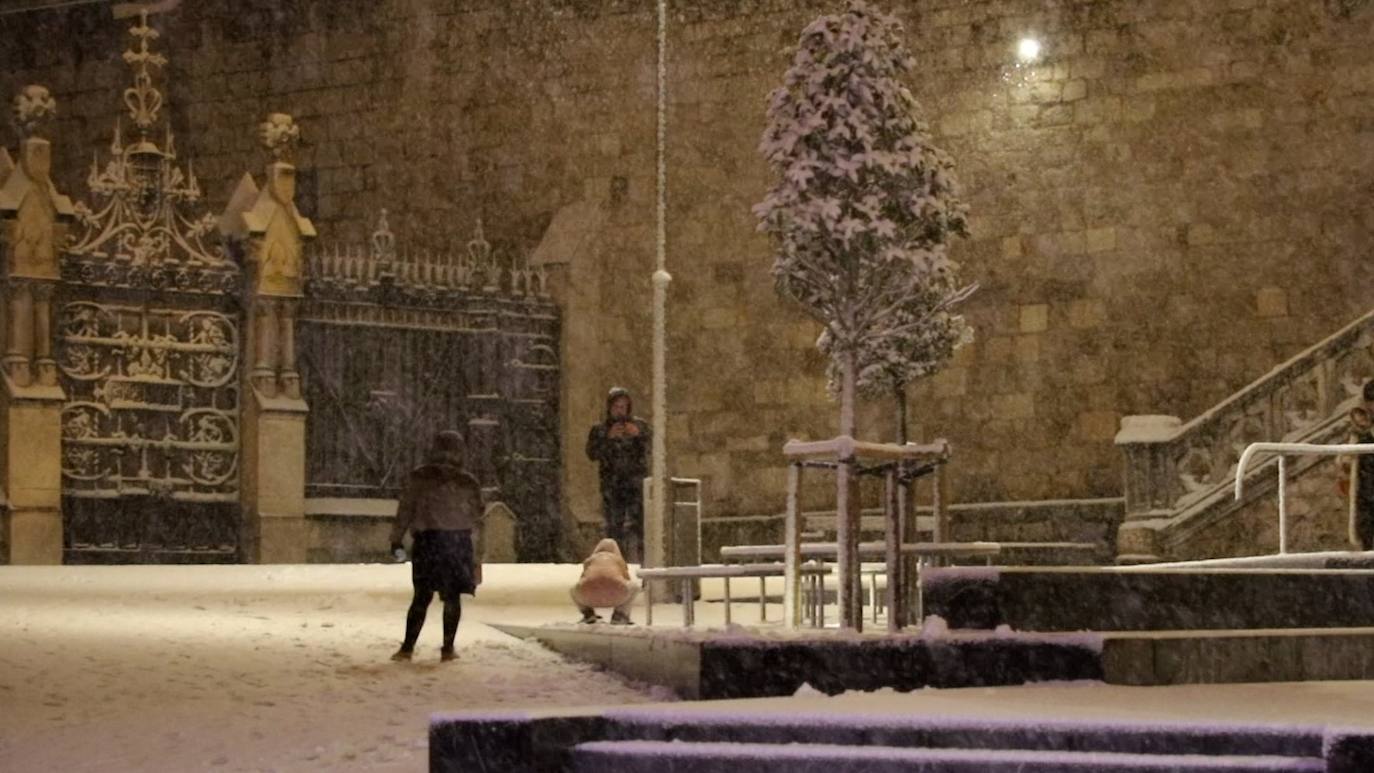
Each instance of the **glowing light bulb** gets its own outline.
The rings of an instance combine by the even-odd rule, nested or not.
[[[1019,41],[1017,52],[1019,59],[1024,62],[1032,62],[1038,59],[1040,55],[1041,46],[1039,41],[1032,38],[1024,38]]]

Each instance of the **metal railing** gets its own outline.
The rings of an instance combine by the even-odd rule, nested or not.
[[[1237,501],[1242,498],[1245,471],[1252,456],[1263,451],[1278,454],[1278,482],[1279,554],[1287,554],[1286,463],[1285,454],[1302,455],[1337,456],[1346,455],[1355,456],[1374,453],[1374,444],[1313,444],[1303,443],[1257,442],[1246,447],[1237,464],[1234,490]],[[1350,495],[1354,496],[1354,485]]]

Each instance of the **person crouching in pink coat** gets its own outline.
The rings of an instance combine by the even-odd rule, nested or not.
[[[570,589],[570,596],[582,614],[581,623],[596,623],[602,619],[595,612],[595,608],[614,608],[611,624],[624,625],[633,624],[628,612],[640,589],[638,584],[632,582],[628,567],[615,540],[608,538],[600,541],[592,553],[582,564],[582,573],[578,582]]]

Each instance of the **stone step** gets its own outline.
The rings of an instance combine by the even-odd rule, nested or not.
[[[1279,682],[1374,679],[1374,628],[1348,628],[1295,629],[1287,628],[1204,631],[1116,632],[1102,634],[1101,666],[1105,683],[1129,685],[1162,685],[1216,683]]]
[[[1143,631],[1352,627],[1374,627],[1374,569],[1338,569],[1084,567],[957,567],[926,570],[922,576],[924,614],[941,616],[952,629],[992,629],[1005,625],[1016,631]]]
[[[1249,568],[1326,569],[1374,569],[1374,551],[1319,551],[1311,552],[1277,554],[1158,563],[1139,565],[1145,569]]]
[[[1088,773],[1093,772],[1136,773],[1236,771],[1267,773],[1328,770],[1321,757],[1301,757],[1141,754],[1102,752],[918,748],[808,744],[763,744],[700,742],[599,741],[573,747],[571,770],[577,773],[715,773],[736,768],[754,773],[831,773],[836,770],[862,770],[868,773],[909,773],[913,771],[938,771],[942,773]]]
[[[610,713],[614,729],[606,740],[773,745],[815,744],[837,748],[877,746],[881,748],[1105,752],[1134,755],[1219,755],[1294,758],[1320,758],[1327,734],[1322,727],[1298,725],[1286,727],[1225,723],[1212,726],[1052,720],[1031,723],[1016,720],[908,715],[755,714],[712,707],[707,703],[704,708],[632,708]]]
[[[1065,632],[1035,633],[965,631],[887,636],[882,634],[848,635],[837,632],[797,632],[794,638],[730,631],[717,633],[664,629],[623,629],[608,627],[520,627],[497,624],[498,629],[518,637],[536,640],[564,655],[608,669],[631,679],[664,686],[689,699],[753,698],[792,695],[805,684],[828,695],[850,690],[949,688],[1023,684],[1029,682],[1092,680],[1113,684],[1144,685],[1374,679],[1374,628],[1264,629],[1206,631],[1138,631],[1095,633]]]
[[[799,772],[812,770],[1053,771],[1327,771],[1331,773],[1367,773],[1374,768],[1374,734],[1319,725],[1220,723],[1206,725],[1155,721],[1080,721],[1055,719],[937,716],[904,713],[798,710],[778,704],[699,704],[524,712],[471,712],[431,718],[431,771],[501,770],[513,773],[556,770],[684,772],[730,770]]]

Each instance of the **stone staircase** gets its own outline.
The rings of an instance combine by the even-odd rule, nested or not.
[[[1343,440],[1348,410],[1359,402],[1362,385],[1374,375],[1374,312],[1370,312],[1184,424],[1174,417],[1126,417],[1116,441],[1125,456],[1125,518],[1117,537],[1118,563],[1137,563],[1256,554],[1277,550],[1276,456],[1251,466],[1246,476],[1245,496],[1237,502],[1231,492],[1240,453],[1252,442],[1273,441],[1327,444]],[[1345,504],[1336,492],[1336,465],[1332,457],[1289,457],[1290,550],[1348,550]]]
[[[790,710],[653,707],[528,716],[465,714],[436,717],[431,724],[431,771],[483,770],[654,773],[742,770],[758,773],[852,770],[875,771],[959,771],[997,773],[1196,771],[1324,771],[1350,773],[1374,769],[1374,735],[1310,726],[1222,725],[1207,727],[1180,724],[994,720],[906,715],[809,714]]]

